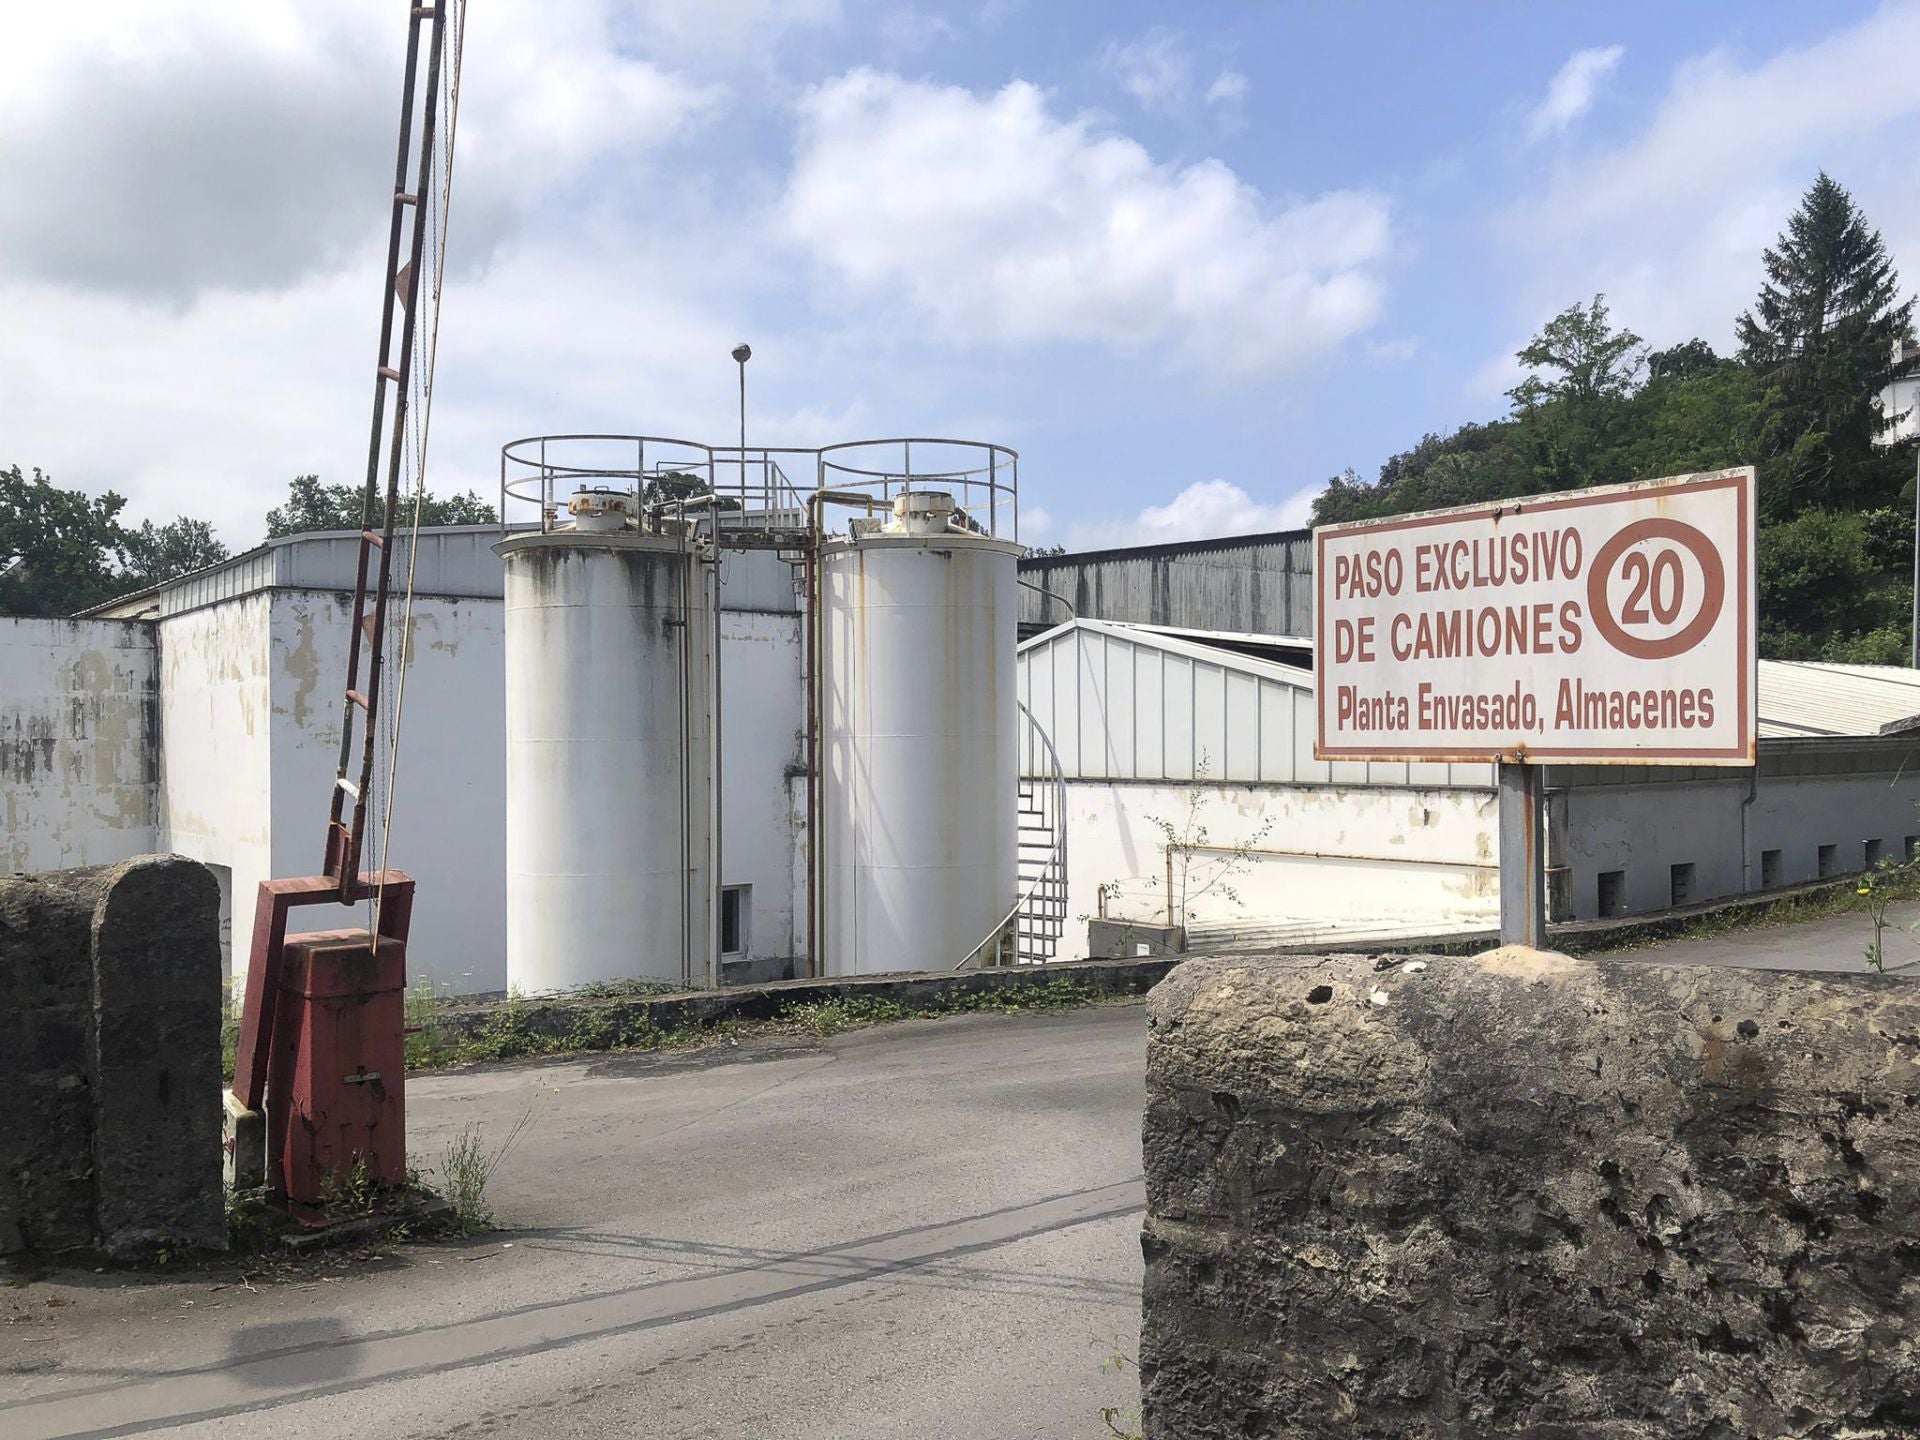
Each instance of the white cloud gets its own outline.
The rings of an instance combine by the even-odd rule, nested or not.
[[[1190,484],[1165,505],[1147,506],[1131,518],[1069,524],[1064,540],[1070,551],[1111,548],[1299,528],[1307,523],[1315,490],[1304,490],[1277,504],[1259,502],[1238,485],[1220,478]]]
[[[1342,190],[1277,206],[1215,159],[1179,167],[1157,164],[1140,144],[1086,116],[1056,117],[1042,91],[1021,81],[987,96],[860,69],[816,89],[804,99],[798,152],[784,208],[791,234],[862,295],[905,298],[948,338],[1026,343],[1049,340],[1090,341],[1136,351],[1160,346],[1187,365],[1225,374],[1276,371],[1322,354],[1374,323],[1384,300],[1380,270],[1392,241],[1388,201],[1374,192]]]
[[[1514,348],[1566,305],[1604,291],[1615,319],[1658,346],[1700,336],[1724,351],[1732,344],[1733,319],[1752,302],[1762,277],[1761,250],[1775,240],[1816,172],[1823,167],[1849,189],[1888,243],[1909,289],[1920,276],[1920,192],[1912,183],[1910,138],[1920,117],[1920,91],[1912,84],[1910,57],[1920,51],[1920,5],[1890,5],[1812,44],[1744,64],[1717,50],[1677,66],[1667,92],[1635,134],[1580,161],[1557,166],[1539,192],[1506,210],[1495,225],[1515,277]],[[1517,369],[1505,354],[1489,358],[1476,386],[1497,394]]]
[[[1140,38],[1123,45],[1110,41],[1102,50],[1100,59],[1102,66],[1114,75],[1124,90],[1146,109],[1174,110],[1186,102],[1191,90],[1191,62],[1177,34],[1157,27]]]
[[[1528,118],[1528,139],[1536,141],[1563,131],[1591,107],[1601,84],[1610,76],[1624,53],[1622,45],[1581,49],[1568,59],[1551,81],[1546,95]]]
[[[267,290],[334,269],[386,219],[405,32],[400,11],[374,0],[344,0],[322,5],[276,0],[182,8],[132,0],[102,0],[79,8],[23,7],[9,14],[0,67],[8,114],[0,136],[0,271],[182,304],[204,289]],[[643,61],[619,57],[607,42],[605,0],[485,0],[472,22],[460,135],[464,255],[482,258],[513,216],[596,157],[669,133],[713,97]]]
[[[1247,77],[1239,72],[1228,70],[1220,73],[1208,88],[1204,97],[1206,104],[1225,110],[1233,110],[1243,104],[1249,88]]]
[[[1371,341],[1366,344],[1365,351],[1368,357],[1382,363],[1402,363],[1412,359],[1418,350],[1418,340],[1412,336]]]
[[[127,494],[134,519],[202,514],[235,546],[253,543],[296,472],[354,483],[363,478],[380,271],[384,256],[405,26],[385,0],[164,7],[141,0],[107,0],[57,17],[43,7],[8,16],[0,82],[10,106],[0,143],[0,263],[0,464],[41,465],[62,485]],[[697,202],[647,169],[646,154],[716,109],[721,92],[622,54],[611,37],[612,0],[483,0],[469,25],[430,484],[495,492],[498,444],[514,433],[632,427],[731,434],[733,324],[723,322],[766,239],[742,224],[707,227]],[[638,225],[622,214],[618,196],[638,190],[674,210],[676,225]],[[818,434],[826,417],[801,413],[755,417],[787,433]],[[767,332],[763,376],[803,351]]]
[[[43,466],[61,485],[126,494],[135,519],[189,513],[208,519],[235,548],[258,542],[266,509],[282,501],[291,476],[313,470],[331,483],[364,479],[379,246],[356,250],[342,269],[264,296],[212,291],[177,313],[110,295],[79,295],[39,281],[0,282],[0,436],[0,462]],[[710,234],[677,241],[578,216],[570,226],[522,234],[502,247],[485,271],[452,278],[445,296],[428,478],[436,494],[473,488],[491,502],[497,491],[499,446],[519,434],[644,431],[724,439],[736,433],[735,318],[716,298],[750,255]],[[877,428],[857,397],[831,407],[774,405],[760,396],[813,394],[814,345],[770,329],[756,329],[750,377],[750,437],[795,444],[827,443]]]

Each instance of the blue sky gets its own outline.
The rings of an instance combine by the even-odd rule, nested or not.
[[[1913,282],[1920,280],[1920,188],[1913,185],[1920,5],[1211,3],[1180,6],[989,0],[946,6],[831,0],[472,0],[431,467],[433,488],[493,487],[498,444],[517,434],[585,428],[729,438],[734,340],[752,341],[752,439],[803,444],[904,432],[994,437],[1022,451],[1023,538],[1103,545],[1298,523],[1324,478],[1350,465],[1365,475],[1423,433],[1502,413],[1513,351],[1557,309],[1606,290],[1618,319],[1658,345],[1700,335],[1724,349],[1759,280],[1759,254],[1820,166],[1854,191]],[[14,98],[0,149],[0,464],[40,465],[68,484],[123,490],[139,515],[205,514],[242,545],[297,471],[354,480],[362,459],[402,24],[390,0],[170,4],[105,0],[76,15],[13,6],[0,22],[0,81]]]

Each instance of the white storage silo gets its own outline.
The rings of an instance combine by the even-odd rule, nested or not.
[[[532,994],[627,978],[706,984],[712,935],[710,732],[712,630],[708,563],[689,538],[643,534],[601,507],[571,507],[578,518],[572,528],[510,537],[496,545],[505,567],[507,970],[509,987]]]
[[[848,974],[911,969],[949,970],[991,943],[1014,902],[1017,882],[1015,683],[1016,623],[1015,576],[1019,545],[950,528],[951,498],[935,491],[899,496],[894,519],[880,531],[827,542],[821,558],[822,729],[823,788],[819,840],[823,973]]]

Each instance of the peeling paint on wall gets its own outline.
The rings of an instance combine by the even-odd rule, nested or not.
[[[136,621],[0,618],[0,785],[4,785],[0,861],[11,872],[111,863],[156,848],[158,819],[158,728],[156,647],[152,624]]]

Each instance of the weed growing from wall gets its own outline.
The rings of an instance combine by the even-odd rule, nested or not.
[[[1264,817],[1252,835],[1230,845],[1214,841],[1206,818],[1217,792],[1208,782],[1209,757],[1202,751],[1186,793],[1184,811],[1172,818],[1148,814],[1145,821],[1158,833],[1162,866],[1159,873],[1122,878],[1102,885],[1102,919],[1120,919],[1105,907],[1152,907],[1183,935],[1196,920],[1223,904],[1244,910],[1246,902],[1236,883],[1252,868],[1258,851],[1272,830],[1272,819]],[[1121,921],[1141,925],[1163,923],[1135,913]],[[1123,931],[1123,944],[1130,948],[1131,934]]]

